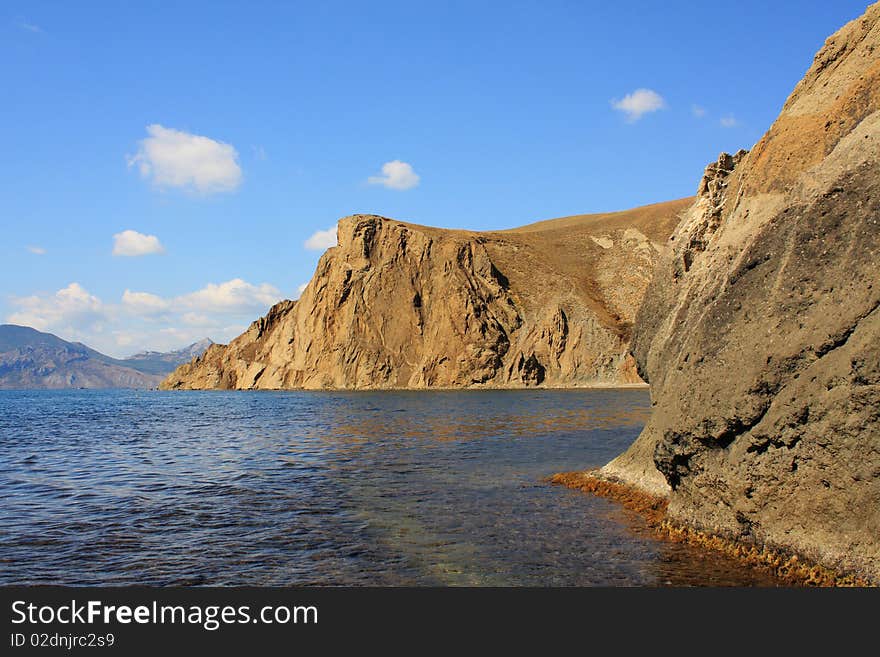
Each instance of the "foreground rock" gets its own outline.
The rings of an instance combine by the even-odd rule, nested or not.
[[[227,346],[212,345],[203,357],[179,368],[162,383],[162,388],[257,388],[356,389],[560,386],[641,383],[628,352],[632,323],[660,252],[690,198],[620,213],[562,218],[508,231],[488,233],[434,229],[371,215],[346,216],[338,225],[338,244],[321,257],[314,276],[298,301],[282,301]]]
[[[633,348],[640,372],[651,383],[654,410],[648,425],[629,451],[605,467],[602,472],[656,494],[670,493],[668,513],[672,519],[734,539],[796,552],[837,571],[858,573],[880,582],[880,160],[880,4],[830,38],[786,103],[777,121],[751,152],[722,157],[707,168],[698,197],[671,239],[672,249],[661,261],[636,322]]]

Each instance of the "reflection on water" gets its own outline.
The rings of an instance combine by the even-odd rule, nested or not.
[[[600,465],[624,449],[636,437],[650,410],[644,390],[581,390],[573,391],[385,392],[368,393],[52,391],[0,392],[0,583],[289,585],[294,584],[459,585],[776,584],[774,580],[744,571],[722,557],[654,539],[639,517],[606,500],[546,484],[543,479],[554,472]]]

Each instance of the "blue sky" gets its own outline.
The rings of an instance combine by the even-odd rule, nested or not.
[[[0,7],[0,68],[6,98],[0,107],[0,213],[4,237],[0,245],[0,319],[34,326],[116,355],[181,346],[204,336],[226,342],[279,298],[297,298],[299,286],[309,280],[326,239],[311,237],[348,213],[371,212],[433,226],[496,230],[556,216],[621,209],[693,194],[705,164],[722,151],[750,147],[763,135],[827,36],[865,10],[865,1],[737,2],[320,2],[7,2]]]

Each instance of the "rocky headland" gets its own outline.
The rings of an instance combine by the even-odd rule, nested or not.
[[[691,198],[616,213],[567,217],[500,232],[478,232],[429,228],[373,215],[349,215],[338,222],[338,245],[322,255],[313,278],[297,301],[282,301],[228,345],[212,345],[204,355],[177,369],[161,383],[167,389],[366,389],[572,386],[642,384],[628,350],[635,316],[664,245]]]

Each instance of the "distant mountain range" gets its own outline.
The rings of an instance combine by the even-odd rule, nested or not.
[[[124,359],[115,359],[92,349],[82,343],[66,341],[52,334],[41,332],[29,327],[6,324],[0,326],[0,389],[123,388],[154,388],[164,377],[178,366],[202,354],[213,342],[207,338],[179,350],[165,353],[150,351],[139,353]]]
[[[135,354],[119,361],[129,367],[148,374],[166,375],[175,369],[178,365],[189,362],[195,357],[203,355],[210,345],[214,344],[212,340],[205,338],[179,350],[167,352],[146,351]]]

